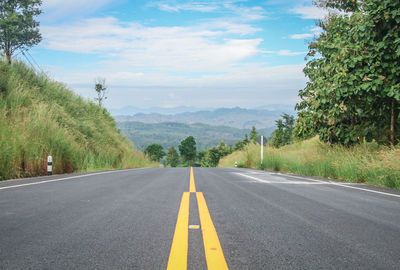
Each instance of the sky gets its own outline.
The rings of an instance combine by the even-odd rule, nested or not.
[[[94,82],[97,77],[105,78],[109,91],[105,106],[110,109],[132,106],[144,108],[155,107],[171,108],[181,106],[192,106],[200,108],[235,107],[253,108],[270,104],[296,104],[298,100],[298,91],[304,87],[307,81],[303,73],[308,44],[320,31],[315,20],[324,17],[324,11],[312,6],[311,0],[238,0],[202,1],[158,0],[151,1],[133,0],[43,0],[43,14],[38,17],[43,41],[29,52],[35,61],[51,78],[64,83],[79,95],[91,99],[95,98]]]

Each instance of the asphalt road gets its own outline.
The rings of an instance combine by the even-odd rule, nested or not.
[[[210,232],[204,220],[205,203],[218,237],[209,241],[219,241],[228,269],[400,269],[400,192],[354,184],[346,184],[312,178],[305,178],[245,169],[194,168],[194,180],[196,191],[190,193],[190,168],[138,169],[77,175],[57,176],[0,182],[0,269],[166,269],[169,264],[172,243],[176,237],[177,217],[182,215],[183,194],[188,194],[189,225],[201,225],[183,229],[188,232],[187,257],[183,254],[178,258],[187,258],[187,269],[206,269],[211,259],[205,255],[208,251],[204,244]],[[204,195],[204,202],[199,201],[199,193]]]

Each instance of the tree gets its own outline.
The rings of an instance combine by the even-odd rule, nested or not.
[[[239,141],[235,144],[234,149],[234,151],[242,150],[246,144],[245,145],[244,141]]]
[[[39,0],[2,0],[0,3],[0,49],[3,50],[6,56],[8,63],[11,64],[12,60],[12,55],[18,50],[26,50],[41,42],[42,38],[38,28],[39,26],[39,22],[35,21],[34,17],[42,13],[40,7],[43,1]]]
[[[282,115],[282,119],[280,119],[276,121],[277,129],[273,132],[272,139],[272,145],[275,147],[279,147],[293,143],[294,118],[294,116],[289,115],[285,113],[285,114]]]
[[[245,145],[249,144],[250,141],[248,137],[248,134],[245,134],[245,140],[244,138],[243,142]]]
[[[206,156],[208,152],[207,149],[204,149],[202,150],[197,153],[197,160],[201,162],[204,157]]]
[[[193,163],[195,161],[196,155],[196,144],[195,140],[193,136],[189,136],[180,143],[179,148],[180,154],[184,160],[184,161],[189,163],[189,165]]]
[[[287,144],[292,144],[293,142],[293,137],[294,125],[295,121],[294,116],[284,113],[282,116],[283,120],[284,138],[284,143]]]
[[[295,122],[295,127],[293,131],[293,135],[296,140],[300,141],[312,138],[312,137],[316,136],[316,133],[313,120],[313,116],[311,112],[307,111],[303,110],[305,111],[301,111],[298,113],[298,117]]]
[[[258,137],[258,133],[257,132],[255,126],[253,126],[251,131],[250,134],[250,140],[253,142],[257,142]]]
[[[310,44],[308,56],[311,60],[307,64],[304,71],[309,80],[305,88],[298,93],[302,100],[296,107],[302,114],[302,123],[309,123],[322,140],[329,143],[338,143],[346,145],[351,145],[364,140],[370,141],[374,138],[377,142],[394,145],[399,141],[400,135],[399,127],[400,95],[400,44],[400,2],[387,0],[378,1],[374,0],[353,1],[337,0],[320,0],[315,3],[323,7],[336,9],[340,12],[332,14],[326,19],[318,23],[323,30],[322,34]]]
[[[210,148],[208,152],[208,158],[209,162],[212,167],[216,167],[218,165],[219,161],[222,156],[222,154],[219,149],[218,147],[212,147],[214,148]]]
[[[167,158],[167,164],[168,164],[172,167],[176,167],[179,161],[179,155],[175,148],[174,147],[170,147],[168,150]]]
[[[166,155],[164,151],[163,152],[163,147],[160,145],[155,143],[153,144],[148,145],[144,151],[145,154],[148,155],[151,160],[159,162],[161,158],[162,158]]]
[[[221,141],[220,145],[218,147],[219,153],[220,151],[220,156],[223,157],[228,155],[232,153],[231,149],[229,149],[225,143],[223,142],[225,141]]]
[[[98,105],[101,107],[103,103],[103,99],[104,100],[108,98],[105,96],[107,92],[107,88],[105,82],[105,78],[98,78],[96,79],[95,80],[95,91],[97,92],[97,96],[99,97],[95,98],[96,101],[98,101]]]

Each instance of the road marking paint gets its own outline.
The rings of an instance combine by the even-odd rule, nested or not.
[[[204,196],[202,192],[197,192],[196,194],[198,205],[200,219],[203,237],[204,246],[207,264],[208,270],[219,270],[228,269],[228,267],[219,241],[218,236],[211,218]]]
[[[193,167],[191,167],[190,174],[190,187],[189,191],[192,192],[196,192],[196,189],[194,179]]]
[[[128,169],[124,170],[116,170],[104,172],[95,173],[82,175],[68,177],[57,179],[48,180],[30,183],[28,183],[17,185],[8,186],[4,187],[0,187],[0,190],[2,190],[20,187],[35,185],[47,183],[55,182],[73,179],[86,177],[98,175],[113,173],[125,171],[136,170],[141,170],[139,169]]]
[[[373,193],[395,197],[396,197],[400,198],[400,195],[396,194],[394,194],[378,191],[368,189],[357,187],[352,186],[348,184],[344,184],[332,182],[330,180],[329,184],[343,187],[348,188],[365,191]],[[304,178],[301,177],[288,175],[288,177],[291,177],[301,179],[305,179],[313,181],[320,182],[324,183],[324,181],[314,179]]]
[[[266,183],[272,183],[271,181],[263,180],[255,177],[240,173],[235,173],[235,174],[248,178],[261,182]]]
[[[199,229],[200,227],[200,225],[189,225],[189,229]]]
[[[348,188],[374,193],[400,198],[400,195],[396,194],[394,194],[378,191],[363,188],[351,186],[350,183],[344,183],[344,184],[332,182],[332,181],[327,182],[320,180],[313,179],[305,177],[301,177],[292,175],[288,175],[279,173],[274,173],[282,176],[294,178],[316,182],[312,184],[323,184],[334,185],[343,187]],[[236,173],[236,174],[262,182],[267,183],[281,183],[279,182],[273,182],[264,180],[254,177],[240,173]]]
[[[234,173],[254,180],[256,180],[254,181],[270,184],[290,184],[297,185],[295,184],[302,185],[317,185],[330,184],[328,183],[322,182],[318,183],[314,182],[296,181],[273,181],[261,179],[255,177],[240,173]]]
[[[172,270],[187,269],[188,244],[188,232],[189,212],[190,192],[184,192],[183,194],[179,211],[173,239],[168,262],[167,270]]]

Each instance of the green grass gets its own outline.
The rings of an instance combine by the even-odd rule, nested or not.
[[[155,166],[159,165],[151,162],[141,153],[135,150],[131,142],[120,133],[114,120],[106,110],[91,102],[80,97],[60,83],[51,80],[44,76],[37,75],[34,71],[27,67],[23,63],[17,62],[10,66],[3,62],[0,63],[0,180],[41,175],[46,174],[47,162],[47,155],[53,155],[53,169],[55,174],[106,169],[116,169]]]
[[[348,148],[340,146],[329,146],[319,141],[318,138],[314,138],[277,149],[270,147],[264,148],[264,153],[263,162],[261,165],[260,150],[260,146],[252,144],[242,151],[236,152],[222,159],[219,165],[221,167],[233,167],[236,160],[240,167],[253,168],[291,173],[328,178],[337,179],[350,182],[367,183],[373,185],[400,189],[400,147],[392,148],[379,145],[375,143],[367,143]]]

